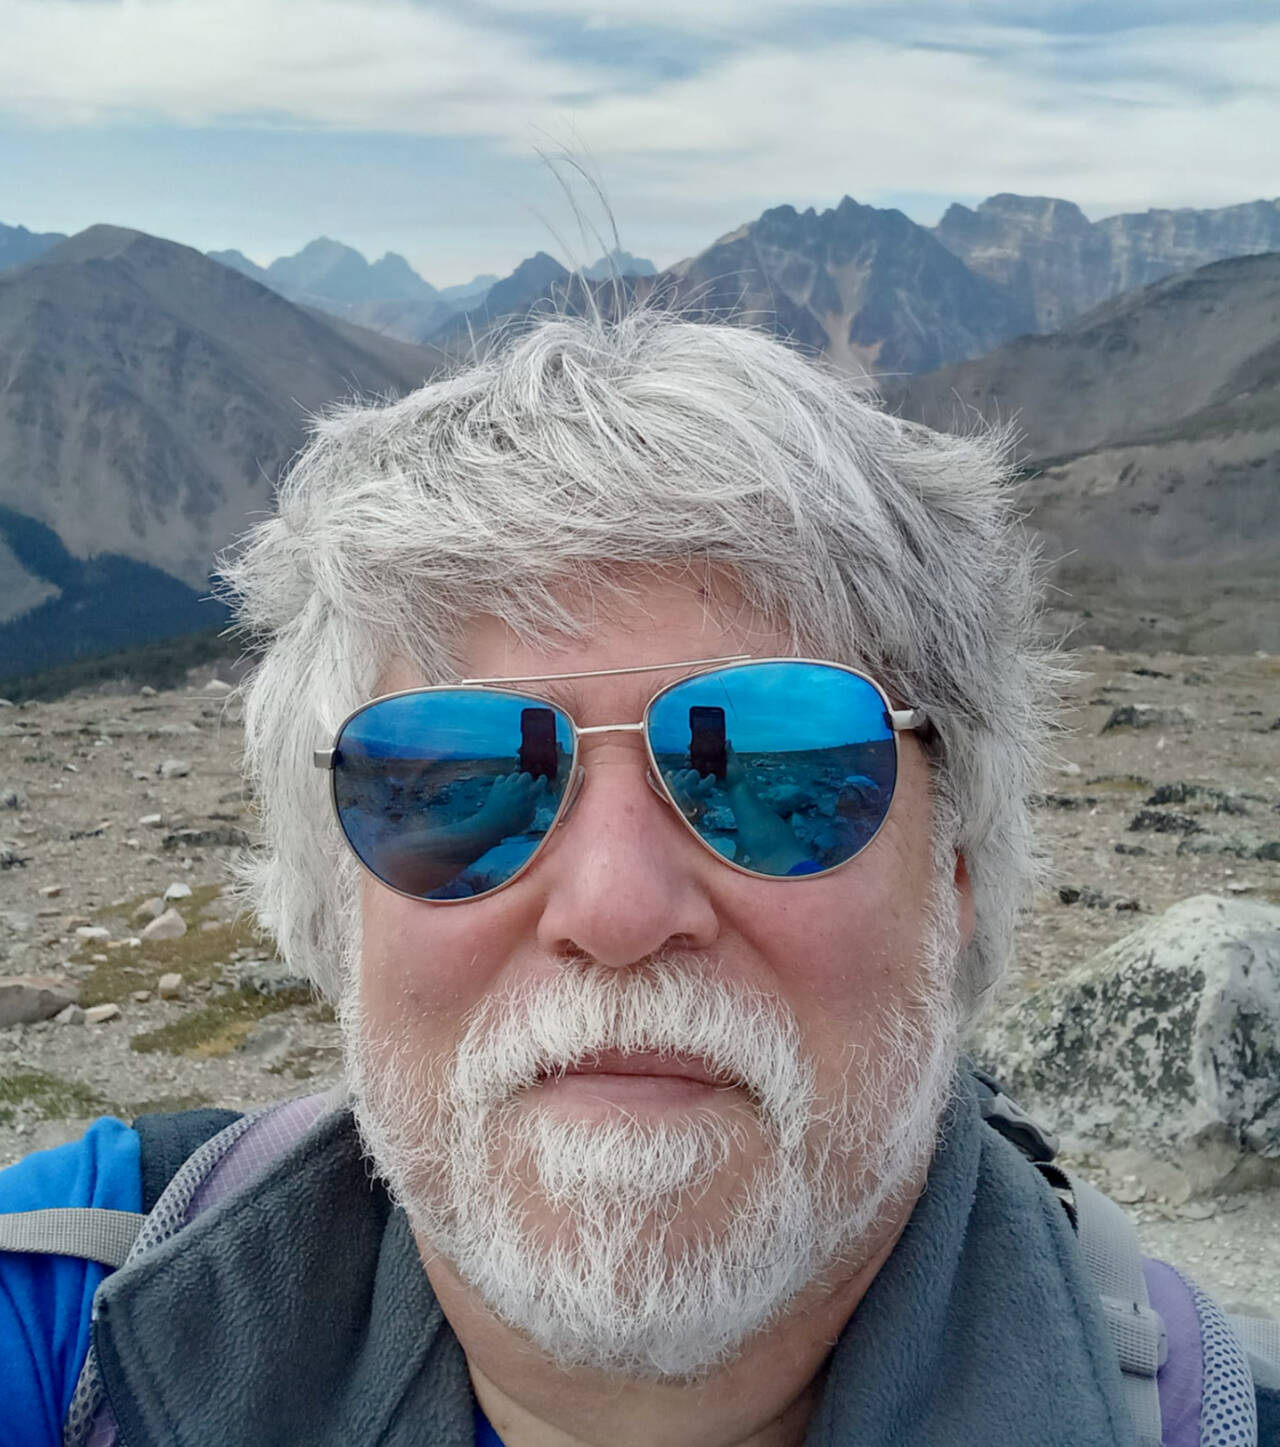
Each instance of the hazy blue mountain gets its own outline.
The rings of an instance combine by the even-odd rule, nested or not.
[[[36,257],[45,251],[67,239],[65,235],[58,233],[34,233],[20,225],[12,227],[0,223],[0,270],[20,265]]]
[[[164,573],[180,590],[167,595],[153,578],[142,593],[156,600],[149,631],[129,641],[112,632],[102,649],[171,634],[173,618],[188,619],[180,600],[202,595],[214,555],[270,507],[272,482],[302,443],[308,415],[354,393],[395,396],[420,383],[438,363],[438,355],[292,304],[272,291],[189,248],[121,228],[93,227],[0,277],[0,508],[51,531],[63,553],[83,565],[70,590],[80,621],[67,650],[94,646],[96,621],[124,617],[108,590],[125,586],[124,561]],[[61,562],[29,532],[19,548],[9,527],[0,557],[0,622],[20,627],[27,618],[61,616],[69,586],[40,569]]]
[[[441,288],[438,293],[440,298],[462,309],[481,300],[488,291],[500,278],[495,274],[479,274],[469,282]]]
[[[651,260],[636,257],[628,251],[616,249],[584,269],[584,275],[590,280],[594,281],[611,279],[615,276],[625,277],[632,276],[656,276],[657,269]]]
[[[280,290],[273,282],[267,270],[259,266],[237,249],[222,250],[205,253],[210,259],[229,267],[254,280],[275,290]]]
[[[430,301],[436,298],[436,291],[412,269],[404,258],[395,253],[388,253],[372,265],[355,249],[323,236],[314,240],[293,256],[275,259],[266,270],[271,284],[290,297],[322,305],[334,304],[343,305],[374,301]]]

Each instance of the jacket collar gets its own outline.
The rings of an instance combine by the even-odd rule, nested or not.
[[[473,1403],[465,1359],[430,1289],[405,1217],[370,1178],[350,1115],[345,1112],[327,1117],[269,1168],[252,1190],[234,1196],[104,1283],[95,1306],[94,1342],[107,1394],[126,1447],[223,1447],[227,1442],[334,1447],[377,1442],[382,1447],[471,1447]],[[980,1121],[975,1099],[962,1082],[947,1116],[926,1187],[898,1244],[832,1351],[807,1447],[922,1447],[1031,1447],[1084,1442],[1130,1447],[1132,1441],[1114,1355],[1060,1204],[1016,1151]]]

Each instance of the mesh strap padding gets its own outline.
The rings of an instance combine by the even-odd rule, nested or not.
[[[1077,1211],[1077,1235],[1087,1269],[1101,1300],[1104,1319],[1119,1359],[1125,1398],[1140,1447],[1161,1447],[1162,1435],[1157,1373],[1167,1351],[1163,1321],[1151,1308],[1142,1266],[1143,1257],[1135,1230],[1121,1208],[1082,1179],[1071,1176]]]
[[[1241,1315],[1228,1316],[1229,1324],[1245,1349],[1256,1385],[1280,1392],[1280,1322],[1269,1318]]]
[[[124,1264],[146,1218],[142,1213],[90,1207],[59,1207],[0,1214],[0,1250],[65,1255],[89,1260],[114,1268]]]
[[[1194,1283],[1190,1283],[1200,1320],[1204,1354],[1204,1393],[1201,1421],[1201,1447],[1256,1447],[1258,1439],[1257,1406],[1253,1377],[1245,1351],[1218,1303]]]

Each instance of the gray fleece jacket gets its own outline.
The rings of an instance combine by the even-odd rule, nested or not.
[[[474,1406],[464,1356],[430,1289],[406,1221],[369,1174],[348,1112],[327,1116],[248,1189],[219,1204],[169,1241],[106,1280],[99,1293],[93,1339],[122,1447],[374,1447],[471,1447]],[[1116,1358],[1061,1205],[1014,1148],[981,1122],[975,1099],[968,1092],[950,1109],[928,1184],[900,1240],[834,1347],[806,1442],[821,1447],[1132,1447]]]

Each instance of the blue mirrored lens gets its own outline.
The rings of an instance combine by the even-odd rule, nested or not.
[[[446,900],[475,897],[501,886],[522,869],[547,834],[569,783],[573,750],[573,730],[565,714],[542,701],[499,692],[453,689],[393,696],[367,706],[345,724],[337,741],[333,770],[335,799],[341,826],[356,855],[378,878],[401,892],[423,899]]]
[[[661,776],[684,815],[711,849],[744,868],[777,878],[819,872],[848,861],[868,845],[888,814],[896,780],[897,752],[883,697],[868,680],[829,665],[796,661],[739,664],[679,682],[655,701],[649,713],[649,738]]]

